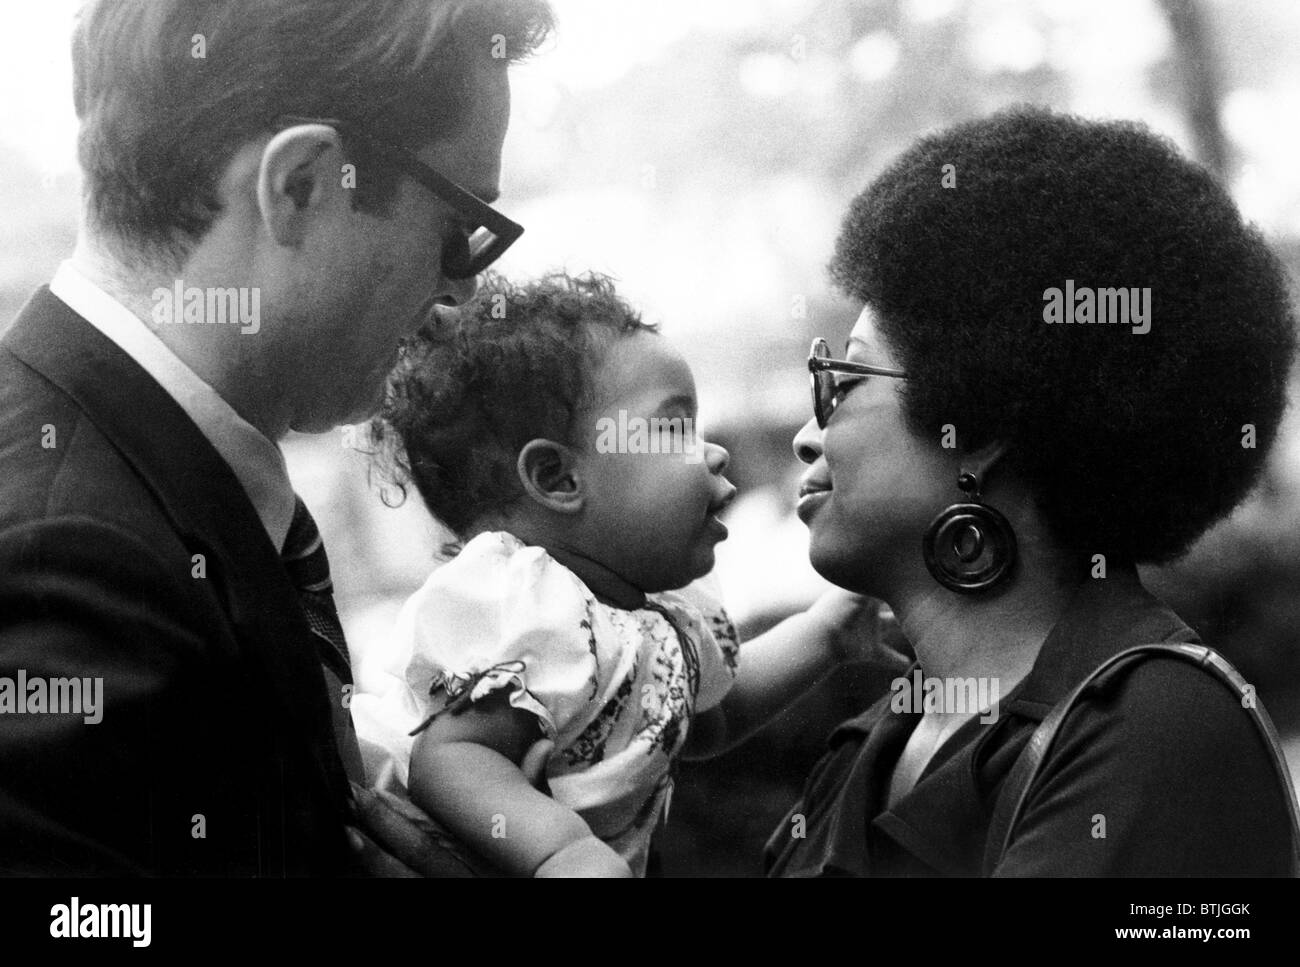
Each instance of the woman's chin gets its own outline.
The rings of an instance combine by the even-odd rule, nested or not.
[[[815,539],[809,548],[809,563],[813,565],[814,571],[836,586],[856,594],[865,594],[880,598],[880,582],[875,580],[880,565],[874,561],[863,559],[861,555],[846,554],[845,549],[822,546]]]
[[[810,562],[814,570],[827,581],[843,589],[860,594],[873,594],[872,590],[868,586],[871,582],[863,577],[869,572],[859,564],[846,559],[842,556],[824,553],[820,554],[814,546],[810,551]]]

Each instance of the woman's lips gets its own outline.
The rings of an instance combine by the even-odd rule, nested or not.
[[[811,522],[812,518],[831,495],[832,489],[829,485],[806,482],[799,487],[796,512],[801,521],[807,525]]]

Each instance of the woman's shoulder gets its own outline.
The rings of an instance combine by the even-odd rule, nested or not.
[[[1107,727],[1146,734],[1146,740],[1134,751],[1157,755],[1168,751],[1173,746],[1187,749],[1189,754],[1210,757],[1231,751],[1240,754],[1268,751],[1254,718],[1255,710],[1262,707],[1256,691],[1249,683],[1234,684],[1207,668],[1176,656],[1152,652],[1131,666],[1097,697],[1085,699],[1082,706]]]
[[[1080,854],[1110,854],[1110,873],[1230,873],[1284,871],[1290,846],[1290,796],[1277,769],[1272,746],[1256,723],[1251,705],[1259,701],[1252,690],[1238,691],[1202,666],[1159,654],[1133,664],[1107,686],[1086,696],[1064,721],[1027,802],[1026,821],[1091,830]],[[1104,849],[1099,837],[1123,848],[1123,856]]]
[[[1260,739],[1252,716],[1259,699],[1220,656],[1205,647],[1191,628],[1161,600],[1145,588],[1134,571],[1115,571],[1107,581],[1086,581],[1067,614],[1050,634],[1038,661],[1018,693],[1032,701],[1058,702],[1090,671],[1109,666],[1115,657],[1138,645],[1161,643],[1170,647],[1146,649],[1107,670],[1082,697],[1062,726],[1056,743],[1082,730],[1094,735],[1103,731],[1135,740],[1129,752],[1117,760],[1122,763],[1165,756],[1213,758],[1231,749],[1242,755],[1256,750],[1261,758],[1269,751]]]

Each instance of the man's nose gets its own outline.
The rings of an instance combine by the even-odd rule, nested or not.
[[[796,434],[793,441],[793,448],[796,456],[802,463],[813,464],[822,454],[822,430],[818,426],[815,418],[808,421]]]
[[[454,280],[446,280],[447,292],[438,300],[442,304],[453,306],[459,306],[473,298],[477,291],[479,282],[477,275],[466,279]]]

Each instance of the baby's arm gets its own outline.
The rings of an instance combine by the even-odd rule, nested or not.
[[[867,653],[879,634],[878,601],[837,589],[827,591],[805,611],[790,617],[743,645],[735,683],[719,706],[694,717],[683,756],[690,759],[710,758],[738,745],[824,678],[836,665]]]
[[[412,800],[481,855],[513,876],[631,876],[630,868],[610,847],[595,837],[581,816],[530,785],[517,764],[538,738],[537,720],[532,714],[510,706],[504,691],[486,697],[459,714],[441,714],[416,740],[411,755],[409,789]]]

